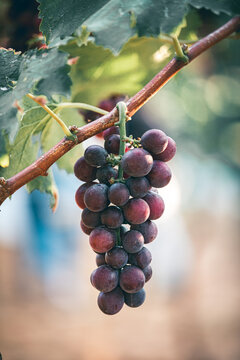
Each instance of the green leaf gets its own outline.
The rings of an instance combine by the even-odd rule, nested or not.
[[[86,46],[79,47],[75,44],[70,44],[63,49],[67,51],[73,56],[79,56],[78,62],[72,66],[71,72],[71,76],[73,84],[72,89],[72,95],[73,101],[77,101],[89,103],[96,105],[101,100],[113,94],[125,94],[130,96],[137,92],[143,86],[163,67],[173,52],[169,46],[165,44],[158,38],[139,38],[135,37],[128,42],[117,57],[112,54],[110,50],[104,48],[91,43]]]
[[[33,192],[34,190],[38,190],[44,193],[46,193],[50,195],[50,206],[52,209],[56,207],[56,203],[58,199],[58,192],[54,179],[53,174],[51,169],[50,169],[47,176],[40,176],[36,178],[27,184],[26,186],[29,193]]]
[[[25,168],[35,161],[37,157],[40,148],[40,144],[39,139],[37,135],[41,132],[49,121],[50,117],[42,108],[37,107],[25,112],[20,123],[20,127],[14,142],[10,147],[9,155],[10,157],[10,163],[8,168],[6,168],[4,175],[7,178],[11,177]]]
[[[54,93],[66,95],[69,95],[71,82],[68,76],[68,72],[71,68],[66,63],[68,55],[56,49],[51,49],[33,50],[29,51],[24,54],[15,53],[4,49],[0,49],[0,130],[4,129],[9,133],[13,134],[17,130],[18,122],[16,116],[16,109],[12,108],[14,101],[19,100],[32,89],[37,85],[36,89],[38,94],[41,92],[42,95],[50,96]]]
[[[87,27],[94,34],[96,44],[102,45],[111,49],[114,53],[118,53],[124,44],[136,33],[140,36],[158,36],[162,32],[171,32],[182,20],[187,11],[186,2],[184,1],[179,2],[178,0],[134,0],[130,1],[114,0],[109,2],[89,19],[85,23]]]
[[[91,32],[96,44],[109,48],[113,53],[117,54],[125,43],[136,34],[140,36],[152,36],[157,37],[161,32],[168,33],[172,32],[182,21],[189,10],[189,5],[199,8],[204,7],[211,10],[216,13],[224,12],[230,15],[238,14],[240,5],[238,0],[145,0],[107,0],[96,1],[90,5],[88,0],[83,0],[66,2],[65,0],[56,0],[52,1],[40,0],[40,16],[42,19],[41,29],[50,43],[55,39],[54,45],[61,44],[64,37],[77,33],[76,41],[82,46],[82,42],[78,38],[78,30],[82,25],[87,26],[87,30]],[[56,42],[56,39],[61,39],[60,43]]]
[[[219,13],[223,12],[231,16],[235,15],[240,14],[240,2],[237,0],[189,0],[189,4],[199,9],[203,7],[212,11],[216,14],[221,14]]]
[[[21,54],[20,52],[16,52],[12,50],[8,50],[1,48],[0,49],[0,70],[1,68],[0,75],[0,96],[4,94],[5,94],[6,91],[10,91],[11,87],[13,84],[13,82],[17,81],[17,80],[19,76],[19,68],[22,60],[21,58]]]
[[[17,132],[19,123],[18,124],[17,113],[17,109],[15,108],[10,108],[7,112],[2,115],[0,115],[0,131],[3,131],[9,135],[9,139],[11,143],[12,142]]]
[[[39,9],[39,16],[42,20],[40,27],[40,29],[46,37],[47,42],[51,42],[59,38],[60,39],[67,36],[72,34],[78,27],[82,25],[84,21],[97,11],[109,1],[107,0],[96,0],[90,3],[89,0],[67,0],[69,1],[61,0],[37,0],[40,4]]]

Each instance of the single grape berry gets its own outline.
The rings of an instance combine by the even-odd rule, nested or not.
[[[144,238],[142,234],[138,231],[134,230],[130,230],[123,235],[122,241],[122,245],[125,250],[129,253],[136,253],[141,250],[144,244]]]
[[[103,184],[95,184],[93,185],[87,189],[84,195],[84,202],[87,208],[92,211],[97,212],[104,210],[108,205],[109,203],[107,193],[108,195],[108,189],[107,185]]]
[[[126,292],[131,293],[135,293],[142,289],[145,283],[145,277],[143,271],[139,268],[135,266],[131,265],[127,265],[121,270],[120,275],[120,287]]]
[[[150,184],[146,177],[139,177],[137,178],[132,177],[128,178],[126,183],[130,193],[132,197],[139,198],[143,198],[151,188]]]
[[[85,208],[82,212],[81,218],[84,225],[90,228],[94,228],[100,226],[101,224],[101,219],[100,214],[99,212],[95,212],[88,210],[90,209]]]
[[[150,220],[147,220],[147,221],[141,224],[131,225],[131,229],[141,232],[144,238],[144,243],[146,244],[151,242],[157,237],[158,231],[156,224]]]
[[[105,253],[100,253],[102,254],[96,254],[96,264],[98,267],[102,265],[105,265],[106,264],[105,259]]]
[[[108,227],[114,229],[119,228],[123,222],[123,216],[122,211],[118,208],[114,206],[110,206],[104,210],[101,214],[101,222]]]
[[[153,163],[153,159],[150,153],[143,149],[137,148],[132,150],[131,150],[124,154],[121,161],[121,164],[124,172],[129,175],[135,177],[141,177],[147,175],[151,170]]]
[[[88,182],[90,183],[85,183],[80,186],[77,190],[75,194],[75,200],[77,205],[82,209],[84,209],[86,206],[84,202],[84,195],[87,189],[91,186],[97,183],[95,182]]]
[[[118,134],[119,136],[120,132],[119,127],[115,126],[113,126],[103,131],[103,136],[105,141],[110,135],[114,134]]]
[[[115,184],[111,185],[108,191],[108,197],[110,202],[118,206],[123,206],[128,202],[130,195],[128,188],[125,184],[121,183],[113,183]]]
[[[152,267],[149,265],[147,266],[143,269],[142,270],[145,276],[145,283],[151,279],[152,275]]]
[[[168,137],[168,144],[165,150],[162,152],[158,154],[154,154],[153,157],[154,160],[159,160],[164,162],[168,162],[169,161],[175,156],[176,152],[176,144],[174,140],[170,137]]]
[[[91,145],[86,149],[84,153],[84,157],[87,163],[92,166],[94,167],[98,167],[102,166],[106,164],[106,159],[108,155],[107,151],[102,147],[98,145]]]
[[[116,247],[112,249],[105,254],[105,259],[106,263],[115,269],[119,269],[123,267],[127,264],[128,260],[128,255],[126,251],[122,248],[120,247]]]
[[[123,208],[124,216],[127,221],[132,224],[139,224],[143,223],[148,219],[150,212],[150,210],[148,204],[142,199],[137,199],[133,198],[128,201],[128,202]]]
[[[144,302],[145,300],[146,294],[144,289],[142,289],[135,293],[130,293],[124,292],[124,294],[125,304],[129,306],[129,307],[133,307],[133,308],[141,306]]]
[[[93,229],[94,228],[88,228],[82,221],[81,219],[80,226],[82,230],[85,234],[90,235]]]
[[[89,239],[90,246],[91,246],[93,250],[99,253],[104,253],[110,250],[115,246],[116,240],[116,236],[115,232],[112,231],[103,227],[98,227],[94,229],[91,232]]]
[[[150,210],[149,220],[155,220],[159,218],[160,218],[164,211],[165,207],[165,205],[163,199],[162,200],[161,196],[154,192],[150,191],[149,191],[143,199],[146,201],[149,206]]]
[[[167,146],[168,141],[168,137],[167,136],[163,131],[156,129],[150,129],[143,134],[141,138],[141,143],[144,149],[145,149],[151,153],[156,154],[158,154],[165,150]]]
[[[87,182],[91,182],[96,179],[96,169],[88,164],[83,156],[76,161],[76,162],[74,166],[74,173],[77,178],[82,181]]]
[[[131,264],[132,264],[137,266],[142,269],[143,269],[148,266],[151,262],[152,261],[152,257],[151,253],[146,247],[142,247],[142,249],[137,253],[131,255],[131,260],[130,258]]]
[[[91,284],[97,289],[100,291],[105,292],[109,292],[116,288],[118,284],[119,277],[118,276],[118,271],[114,269],[107,265],[100,265],[98,268],[93,271],[90,277]]]
[[[110,165],[106,165],[97,169],[96,176],[100,183],[109,184],[110,184],[110,181],[112,178],[115,179],[118,177],[118,173],[116,169],[115,169]]]
[[[172,174],[170,169],[167,164],[161,161],[155,160],[154,159],[152,169],[148,175],[147,176],[151,186],[158,188],[164,187],[165,186],[170,182]]]
[[[117,288],[111,291],[106,293],[101,292],[99,293],[97,302],[99,307],[102,312],[108,315],[113,315],[119,312],[122,308],[124,304],[124,297],[123,292],[118,286]]]
[[[110,154],[111,153],[117,155],[119,154],[120,140],[120,135],[116,134],[111,134],[113,135],[108,136],[105,141],[104,143],[104,147],[106,151]]]

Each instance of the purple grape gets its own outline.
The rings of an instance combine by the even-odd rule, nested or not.
[[[108,155],[107,151],[102,147],[98,145],[91,145],[85,150],[84,157],[87,163],[92,166],[95,167],[104,166],[106,163],[106,159]]]
[[[74,166],[74,173],[77,178],[82,181],[87,182],[91,182],[96,179],[96,169],[88,164],[83,156],[76,161],[76,162]]]
[[[144,289],[142,289],[135,293],[130,293],[124,292],[124,294],[125,304],[129,306],[129,307],[133,307],[133,308],[141,306],[144,302],[145,300],[146,294]]]
[[[96,176],[100,183],[109,184],[110,184],[110,179],[116,179],[118,176],[118,171],[115,169],[110,165],[106,165],[97,169]]]
[[[101,224],[101,220],[100,213],[98,212],[93,212],[86,208],[82,211],[82,216],[81,214],[83,224],[88,227],[90,228],[94,228],[100,226]]]
[[[86,206],[84,202],[84,195],[86,190],[91,186],[97,183],[95,182],[91,182],[89,183],[85,183],[80,186],[77,190],[75,194],[75,200],[78,206],[82,209],[84,209]]]
[[[141,232],[144,238],[144,243],[146,244],[151,242],[157,237],[158,231],[157,227],[155,223],[149,220],[147,220],[147,221],[141,224],[135,225],[131,225],[131,229]]]
[[[126,183],[130,193],[132,197],[137,198],[141,198],[145,196],[150,189],[151,187],[146,177],[142,177],[136,178],[130,177],[127,181]]]
[[[107,193],[108,195],[108,189],[107,185],[103,184],[95,184],[93,185],[87,189],[84,195],[84,202],[87,208],[92,211],[97,212],[104,210],[108,205],[109,203]]]
[[[145,276],[145,283],[151,279],[152,275],[152,267],[149,265],[147,266],[143,269],[142,270]]]
[[[94,228],[88,228],[87,225],[86,227],[82,221],[81,219],[80,226],[82,230],[85,234],[90,235],[93,229]]]
[[[108,227],[114,229],[119,228],[123,222],[123,216],[122,211],[118,208],[114,206],[110,206],[104,210],[101,214],[101,222]]]
[[[120,287],[126,292],[131,293],[135,293],[139,291],[139,290],[143,288],[145,281],[145,277],[143,271],[139,268],[135,266],[131,265],[127,265],[121,270],[120,275]]]
[[[142,234],[138,231],[134,230],[130,230],[123,235],[122,244],[123,248],[129,253],[135,253],[141,250],[144,244],[144,239]]]
[[[128,201],[128,202],[123,208],[124,216],[127,221],[132,224],[140,224],[145,222],[148,218],[150,214],[150,210],[148,204],[142,199],[137,199],[133,198]]]
[[[168,144],[165,150],[162,152],[156,155],[154,154],[153,156],[154,160],[159,160],[164,162],[168,162],[169,161],[175,156],[176,152],[176,144],[174,140],[170,137],[168,137]]]
[[[106,264],[105,259],[105,253],[100,253],[102,254],[96,254],[96,264],[98,267],[102,265],[105,265]]]
[[[115,126],[113,126],[103,131],[103,136],[105,141],[110,135],[115,134],[120,134],[120,132],[119,127]]]
[[[165,150],[167,146],[168,140],[167,136],[163,131],[156,129],[150,129],[143,134],[141,138],[141,143],[144,149],[145,149],[151,153],[156,154],[158,154]]]
[[[111,185],[108,191],[108,197],[110,202],[118,206],[124,206],[127,202],[129,199],[130,194],[128,188],[125,184],[119,183],[113,183],[115,184]]]
[[[159,218],[160,218],[164,211],[165,207],[163,199],[162,200],[161,196],[154,192],[150,191],[149,191],[145,197],[143,198],[147,203],[149,205],[150,211],[149,220],[155,220]]]
[[[152,256],[150,251],[145,247],[143,247],[138,253],[132,254],[131,255],[130,259],[129,259],[131,264],[132,264],[139,267],[139,268],[143,269],[148,266],[151,262],[152,260]]]
[[[99,253],[104,253],[110,250],[115,246],[116,240],[116,236],[115,232],[112,231],[103,227],[100,227],[93,229],[90,235],[89,239],[90,245],[94,251],[98,252]]]
[[[109,154],[112,153],[116,155],[120,154],[119,153],[120,141],[120,135],[116,134],[111,134],[113,135],[108,136],[105,141],[104,143],[104,147],[105,149]]]
[[[106,263],[115,269],[119,269],[123,267],[127,264],[128,260],[128,255],[126,251],[122,248],[120,247],[115,247],[106,253],[105,258]]]
[[[118,271],[114,269],[107,265],[102,265],[93,271],[90,277],[91,284],[97,289],[100,291],[105,292],[109,292],[116,288],[118,284],[119,277],[118,275]]]
[[[151,170],[153,163],[153,159],[150,153],[144,150],[144,149],[137,148],[132,150],[131,150],[124,154],[123,158],[122,156],[121,164],[124,172],[129,175],[135,177],[141,177],[147,175]]]
[[[110,292],[105,293],[101,292],[100,293],[97,300],[98,304],[99,307],[102,312],[108,315],[113,315],[119,312],[122,308],[124,304],[124,296],[122,291],[118,286],[117,288]]]
[[[167,164],[161,161],[155,160],[154,159],[152,169],[148,175],[147,176],[151,186],[158,188],[164,187],[165,186],[170,182],[172,174],[171,175],[171,171]]]

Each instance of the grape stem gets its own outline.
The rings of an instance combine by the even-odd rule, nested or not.
[[[127,108],[125,103],[121,101],[122,102],[117,103],[116,107],[117,107],[119,114],[119,125],[120,135],[120,139],[119,156],[123,156],[125,153],[125,148],[126,128],[126,114]],[[123,170],[121,164],[122,163],[119,163],[118,174],[118,179],[119,181],[123,181]]]
[[[176,56],[177,60],[183,61],[184,63],[188,63],[189,61],[189,59],[187,55],[185,54],[184,53],[180,43],[177,36],[174,34],[172,35],[171,36],[173,41],[174,49],[175,47]]]
[[[36,178],[45,174],[50,166],[51,166],[60,158],[69,151],[76,145],[76,141],[72,141],[68,139],[64,138],[52,148],[33,163],[15,175],[8,179],[1,179],[0,186],[0,205],[11,195],[27,183]],[[136,94],[128,100],[127,105],[128,116],[134,115],[146,102],[152,98],[154,94],[160,90],[167,82],[187,64],[174,58],[165,66],[165,67]],[[187,56],[188,54],[189,63],[195,59],[204,52],[216,44],[237,31],[240,27],[240,16],[235,16],[222,26],[195,43],[188,50]],[[78,144],[112,126],[118,121],[118,112],[115,107],[111,112],[84,126],[76,131],[77,141]]]

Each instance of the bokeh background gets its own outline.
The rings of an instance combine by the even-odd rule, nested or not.
[[[80,183],[77,179],[54,167],[55,180],[59,188],[60,198],[59,207],[54,215],[50,211],[47,197],[38,192],[28,195],[25,189],[21,189],[2,205],[0,217],[0,350],[4,360],[64,360],[240,360],[240,247],[239,240],[240,190],[239,186],[240,144],[239,102],[240,84],[239,43],[228,38],[197,59],[183,70],[173,79],[137,114],[129,125],[129,132],[138,136],[148,128],[161,128],[177,141],[178,148],[177,155],[169,164],[173,172],[173,178],[169,186],[159,191],[166,203],[166,211],[158,222],[159,236],[149,247],[153,255],[153,279],[146,285],[147,297],[144,305],[136,310],[125,307],[116,316],[107,316],[101,313],[96,304],[98,292],[90,286],[89,277],[95,266],[95,256],[88,244],[88,239],[79,228],[80,210],[74,203],[75,192]],[[23,0],[18,1],[2,0],[0,4],[0,45],[25,51],[29,40],[38,30],[37,9],[35,2]],[[203,34],[220,25],[227,19],[224,15],[219,17],[202,10],[195,20],[206,24],[201,30]],[[85,147],[94,142],[102,143],[98,138],[87,140]]]

